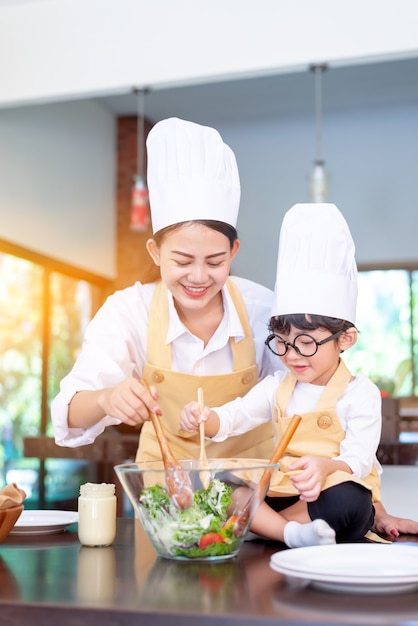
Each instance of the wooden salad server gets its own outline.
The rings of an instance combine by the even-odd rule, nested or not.
[[[193,503],[194,494],[192,484],[188,472],[184,469],[171,451],[162,427],[159,416],[154,411],[149,411],[149,415],[155,431],[161,451],[164,467],[166,471],[166,483],[169,494],[176,507],[180,509],[188,509]],[[139,381],[150,391],[148,383],[143,379]]]
[[[209,469],[209,465],[206,452],[205,445],[205,426],[204,422],[200,422],[200,449],[199,466],[201,470],[199,474],[202,485],[204,489],[207,489],[209,486],[211,475]],[[203,410],[204,406],[203,389],[199,387],[198,390],[198,401],[201,411]]]
[[[226,527],[234,523],[234,533],[239,531],[240,535],[243,528],[248,522],[251,512],[255,502],[259,502],[261,496],[268,488],[273,473],[276,468],[266,467],[261,477],[252,494],[245,505],[237,515],[229,518],[225,524]],[[269,461],[269,465],[277,464],[282,457],[288,446],[298,426],[302,419],[300,415],[294,415],[291,419],[285,432],[274,450],[271,458]]]

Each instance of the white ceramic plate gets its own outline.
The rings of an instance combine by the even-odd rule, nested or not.
[[[286,575],[307,580],[316,588],[329,591],[370,594],[398,593],[415,590],[418,586],[418,544],[377,544],[353,543],[306,547],[280,551],[271,556],[270,565],[273,570]]]
[[[73,511],[45,510],[24,510],[17,521],[10,534],[50,534],[64,531],[68,525],[78,521],[78,513]]]

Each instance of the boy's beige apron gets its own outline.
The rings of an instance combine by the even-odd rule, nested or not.
[[[177,459],[199,458],[199,433],[188,433],[179,429],[180,410],[189,402],[197,399],[197,389],[202,386],[206,406],[219,406],[239,396],[245,395],[258,381],[258,375],[253,338],[244,302],[239,290],[233,282],[228,279],[227,286],[245,333],[245,337],[237,342],[231,337],[230,344],[233,356],[233,373],[205,376],[197,376],[171,370],[171,346],[165,344],[169,321],[167,288],[161,281],[157,285],[150,305],[149,318],[149,330],[147,348],[147,362],[144,367],[143,377],[159,391],[158,403],[163,413],[162,424],[170,446]],[[230,437],[226,441],[218,443],[206,441],[207,458],[245,457],[269,459],[273,450],[273,431],[271,421],[258,427],[238,437]],[[136,461],[161,459],[161,453],[152,424],[146,421],[141,430]]]
[[[268,494],[270,496],[281,496],[298,495],[298,491],[293,486],[290,480],[288,466],[297,456],[312,455],[333,458],[339,456],[340,444],[345,436],[336,412],[337,399],[341,396],[352,377],[344,362],[340,360],[339,366],[325,388],[319,400],[315,411],[304,413],[301,421],[292,439],[280,464],[280,469],[274,474]],[[283,417],[285,413],[285,409],[292,394],[297,381],[293,373],[289,373],[278,386],[274,411],[274,420],[277,440],[279,441],[289,422],[290,418]],[[380,500],[380,480],[375,467],[365,479],[360,479],[346,472],[339,470],[327,477],[323,489],[348,481],[354,481],[372,490],[373,501]]]

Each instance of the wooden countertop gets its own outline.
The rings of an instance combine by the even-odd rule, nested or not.
[[[237,558],[212,564],[158,559],[139,522],[133,519],[119,518],[116,542],[109,548],[84,548],[78,541],[77,526],[73,525],[65,532],[52,535],[9,535],[0,546],[0,623],[15,626],[23,624],[78,626],[99,620],[100,626],[124,626],[129,624],[153,626],[189,626],[198,622],[200,626],[243,626],[320,624],[398,626],[407,622],[415,623],[418,612],[418,592],[384,596],[349,595],[330,593],[293,585],[269,566],[270,556],[284,545],[259,540],[245,543]],[[404,537],[401,541],[418,541],[418,537]]]

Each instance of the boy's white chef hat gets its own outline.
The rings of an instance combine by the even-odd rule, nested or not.
[[[272,315],[301,314],[314,314],[338,318],[355,323],[357,298],[357,268],[355,260],[355,246],[347,223],[342,214],[334,204],[324,203],[296,204],[285,214],[280,233],[274,303]]]
[[[168,226],[181,222],[201,219],[222,221],[236,227],[240,200],[240,183],[238,170],[234,153],[223,141],[220,135],[215,129],[176,118],[170,118],[159,122],[150,130],[147,139],[147,181],[149,192],[152,225],[154,233]]]

